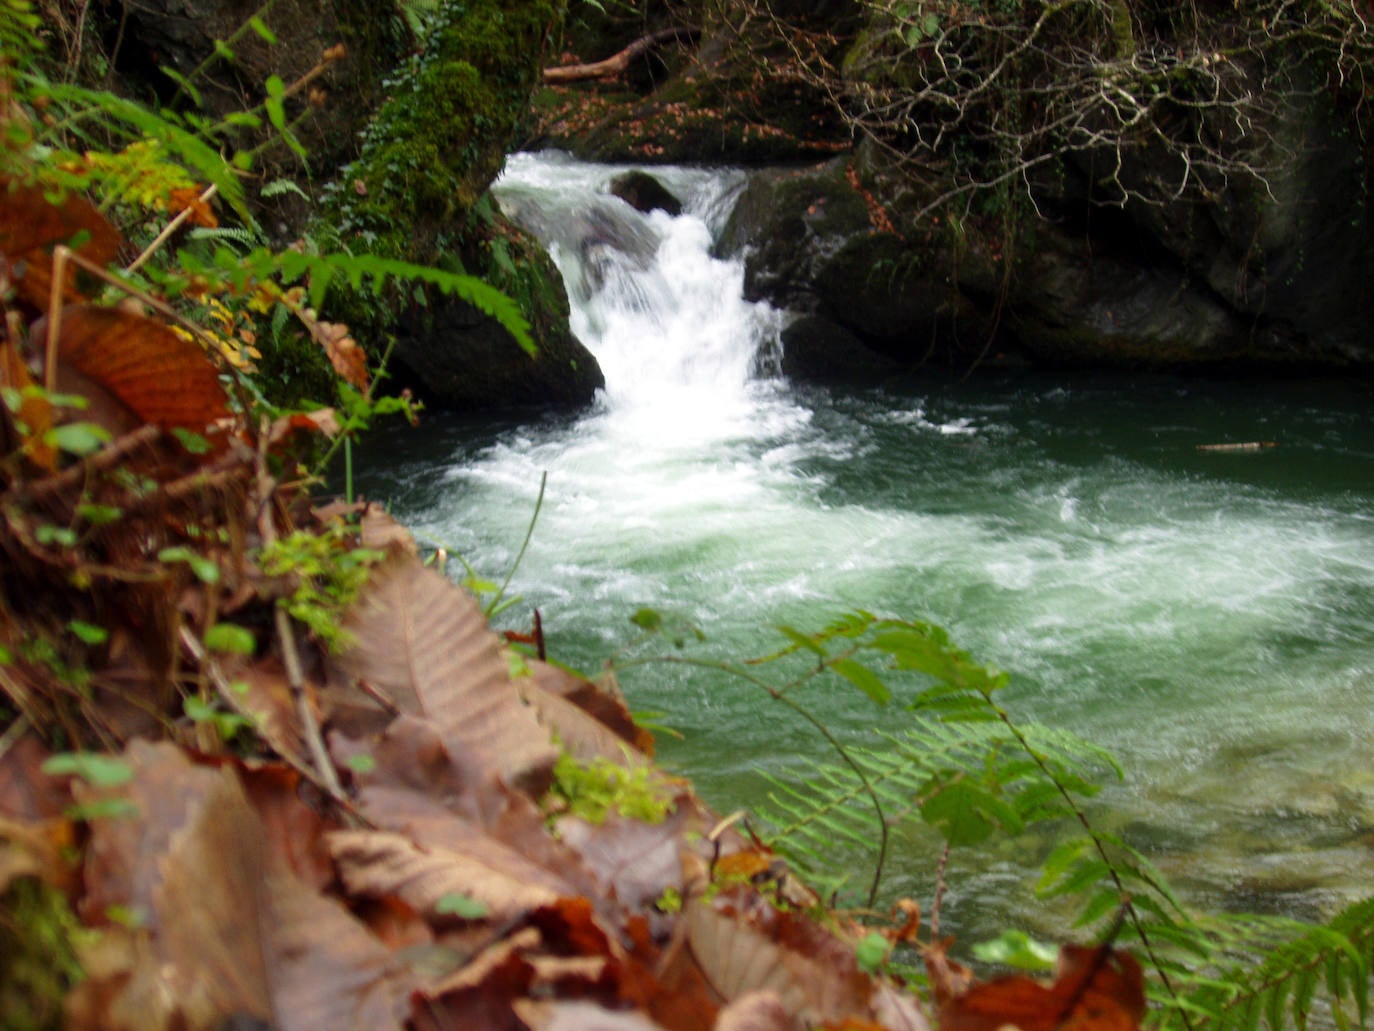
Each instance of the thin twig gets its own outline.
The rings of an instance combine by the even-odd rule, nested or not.
[[[195,205],[188,205],[171,221],[131,264],[123,270],[126,275],[134,272],[150,259],[175,232],[190,218],[195,209]],[[217,192],[217,184],[211,183],[199,196],[198,203],[207,203]]]
[[[44,385],[49,395],[56,393],[57,359],[57,346],[60,333],[67,260],[74,258],[73,252],[64,245],[59,245],[54,249],[53,262],[53,273],[50,291],[44,375]]]
[[[328,787],[330,797],[342,797],[342,788],[324,742],[307,693],[296,640],[289,615],[283,607],[275,605],[275,625],[291,694],[306,742],[319,774]],[[268,420],[264,417],[260,429],[257,459],[258,483],[261,504],[258,517],[259,532],[265,545],[272,545],[278,538],[269,502],[277,485],[267,471],[266,450],[269,433]]]
[[[208,676],[221,700],[233,711],[258,726],[258,721],[253,713],[247,709],[218,665],[188,627],[181,626],[180,637],[182,644]],[[286,763],[354,818],[370,826],[371,822],[359,813],[350,799],[343,792],[336,779],[322,777],[314,769],[281,741],[267,741]]]

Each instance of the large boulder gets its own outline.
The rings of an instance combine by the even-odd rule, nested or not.
[[[760,170],[752,173],[717,246],[723,255],[744,255],[746,296],[809,316],[790,328],[784,339],[784,350],[801,348],[808,358],[785,357],[784,368],[790,374],[823,379],[823,370],[847,364],[824,360],[818,350],[829,340],[851,358],[855,373],[866,377],[884,368],[911,369],[930,363],[965,366],[985,354],[996,328],[992,317],[995,270],[988,256],[928,226],[899,229],[900,205],[885,206],[862,181],[856,162],[846,157],[812,167]]]
[[[821,360],[817,353],[827,339],[864,369],[870,361],[854,342],[908,367],[932,361],[956,365],[1022,358],[1045,365],[1253,371],[1331,367],[1374,369],[1374,340],[1367,331],[1374,313],[1374,228],[1358,201],[1370,188],[1362,140],[1329,96],[1296,89],[1280,99],[1274,123],[1263,128],[1272,149],[1254,159],[1269,170],[1263,180],[1234,178],[1225,193],[1117,208],[1092,203],[1090,177],[1072,162],[1037,183],[1035,217],[979,214],[975,203],[956,213],[929,203],[953,184],[936,176],[921,183],[890,169],[866,151],[813,167],[754,171],[722,239],[722,251],[746,255],[746,288],[750,295],[809,315],[804,366],[812,376],[845,360]],[[1172,157],[1143,149],[1120,174],[1129,183],[1168,179]],[[819,318],[842,332],[816,333]]]
[[[431,294],[417,309],[410,294],[354,298],[349,323],[370,325],[378,337],[395,330],[402,375],[434,403],[464,409],[590,403],[602,378],[595,359],[571,334],[562,282],[550,260],[498,216],[488,190],[521,135],[529,115],[530,98],[561,15],[561,4],[540,0],[513,6],[494,0],[443,3],[419,54],[411,60],[367,130],[359,158],[341,172],[330,195],[318,231],[350,250],[464,271],[487,279],[516,299],[531,325],[539,355],[527,356],[498,322],[459,299]]]

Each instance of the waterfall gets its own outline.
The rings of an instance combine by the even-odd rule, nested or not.
[[[655,174],[684,204],[677,218],[659,210],[643,214],[610,192],[610,184],[625,166],[590,165],[557,156],[513,154],[494,190],[503,211],[545,243],[564,278],[572,309],[572,330],[598,360],[607,382],[600,402],[617,424],[644,442],[682,443],[741,431],[754,414],[754,372],[767,367],[775,354],[783,314],[764,304],[743,299],[743,262],[712,257],[711,246],[743,184],[742,173],[670,167]]]

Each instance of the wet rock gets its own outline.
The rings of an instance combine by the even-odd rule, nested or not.
[[[610,193],[623,200],[637,210],[646,214],[656,210],[662,210],[674,218],[682,213],[682,202],[654,176],[641,170],[634,170],[615,177],[610,184]]]

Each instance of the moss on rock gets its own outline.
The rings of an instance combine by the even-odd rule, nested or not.
[[[562,5],[549,0],[512,5],[493,0],[443,3],[419,53],[390,84],[390,95],[367,129],[359,159],[344,169],[330,190],[318,238],[324,246],[429,265],[480,276],[514,296],[531,325],[541,354],[531,360],[493,319],[455,299],[430,296],[417,305],[414,289],[345,300],[343,316],[367,340],[395,333],[406,377],[435,401],[469,409],[590,399],[601,378],[594,359],[572,338],[560,277],[542,254],[521,256],[492,216],[486,196],[508,153],[522,137],[551,36],[561,19]]]

